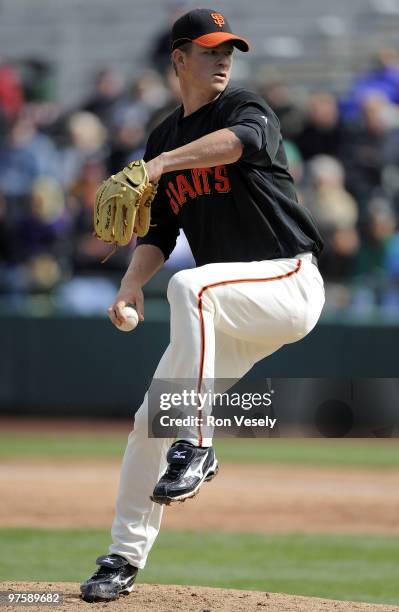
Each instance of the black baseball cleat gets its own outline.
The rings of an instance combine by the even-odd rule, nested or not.
[[[121,595],[129,594],[132,591],[138,570],[139,569],[129,564],[127,560],[116,554],[99,556],[95,563],[100,566],[91,577],[81,584],[80,589],[82,599],[87,602],[110,601],[117,599]]]
[[[196,447],[187,442],[181,442],[177,441],[172,445],[167,454],[168,468],[156,485],[150,499],[156,503],[168,505],[173,502],[183,501],[196,495],[204,481],[210,481],[218,472],[218,463],[214,451],[212,447],[204,448]]]

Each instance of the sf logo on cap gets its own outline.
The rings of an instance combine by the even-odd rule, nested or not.
[[[220,27],[222,27],[225,23],[224,16],[219,13],[211,13],[211,16],[215,23]]]

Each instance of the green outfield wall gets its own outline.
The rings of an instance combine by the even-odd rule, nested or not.
[[[169,329],[167,303],[148,305],[145,321],[132,333],[120,333],[103,317],[86,318],[70,316],[33,317],[5,315],[0,316],[0,414],[16,414],[126,416],[134,412],[139,405],[162,353],[168,343]],[[307,338],[295,344],[283,347],[280,351],[259,363],[251,372],[251,376],[284,377],[397,377],[399,373],[399,361],[397,357],[399,342],[399,326],[383,324],[340,324],[323,322]]]

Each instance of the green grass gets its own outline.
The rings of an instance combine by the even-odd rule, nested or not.
[[[235,439],[231,440],[215,439],[215,447],[220,460],[227,463],[269,463],[372,468],[399,468],[399,455],[396,440],[353,440],[301,439]],[[127,434],[93,434],[61,433],[31,434],[0,433],[0,459],[9,458],[45,457],[56,458],[93,458],[100,457],[121,459],[127,439]]]
[[[366,468],[399,468],[399,453],[396,441],[358,440],[296,439],[264,439],[262,440],[215,440],[215,447],[222,461],[236,463],[264,463],[293,464]]]
[[[19,434],[9,433],[0,433],[0,458],[32,457],[41,458],[84,458],[97,457],[120,458],[124,451],[127,441],[127,435],[103,434],[80,434],[70,433],[66,434],[61,431],[60,433],[33,434],[23,433]]]
[[[378,536],[288,535],[270,535],[235,533],[216,533],[163,532],[159,537],[150,556],[146,569],[139,574],[139,582],[186,584],[280,592],[337,599],[399,604],[397,573],[399,561],[399,538]],[[61,530],[1,529],[0,534],[1,557],[0,562],[1,580],[80,581],[93,571],[93,561],[97,555],[107,551],[108,532],[97,530]]]

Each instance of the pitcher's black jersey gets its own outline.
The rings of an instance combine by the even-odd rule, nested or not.
[[[217,99],[184,118],[181,106],[162,122],[150,135],[144,159],[148,161],[163,152],[175,149],[219,129],[228,128],[239,137],[243,145],[243,155],[236,163],[164,173],[160,180],[157,195],[152,206],[152,227],[145,237],[138,239],[138,244],[152,244],[159,247],[167,259],[174,248],[180,227],[184,230],[197,265],[226,262],[253,261],[291,257],[303,252],[312,251],[317,257],[322,247],[322,239],[308,210],[298,202],[292,178],[289,171],[277,117],[261,97],[249,91],[229,86]]]

